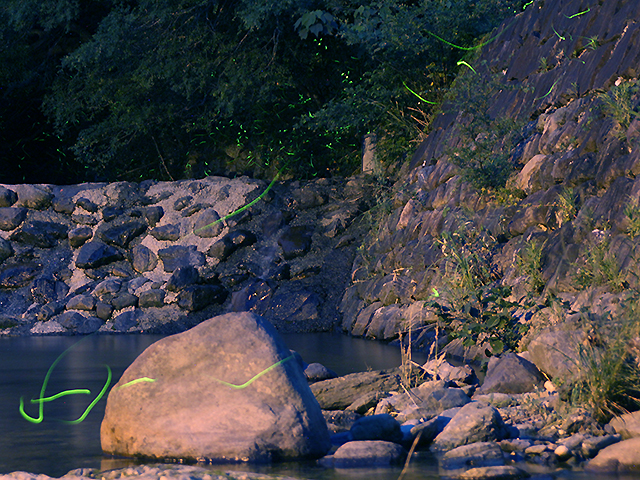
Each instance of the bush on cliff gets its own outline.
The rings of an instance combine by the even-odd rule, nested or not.
[[[345,0],[323,0],[303,2],[185,0],[171,6],[146,0],[131,1],[103,0],[88,7],[72,1],[9,1],[1,10],[0,37],[7,48],[0,49],[0,78],[8,85],[0,116],[7,126],[10,108],[30,98],[30,109],[23,115],[40,115],[41,102],[56,131],[41,120],[31,138],[6,138],[11,146],[4,160],[13,164],[35,164],[35,155],[24,157],[25,143],[47,136],[46,153],[39,157],[50,166],[72,165],[78,159],[85,180],[101,180],[196,177],[234,169],[269,175],[287,163],[296,175],[350,173],[358,167],[361,138],[367,132],[375,132],[393,156],[418,135],[412,116],[428,125],[433,103],[437,104],[459,68],[456,64],[465,51],[453,46],[470,48],[478,37],[492,30],[503,18],[520,10],[524,2],[511,0],[401,2],[397,0],[380,0],[367,6]]]

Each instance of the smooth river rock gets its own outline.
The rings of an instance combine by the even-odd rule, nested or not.
[[[308,386],[301,367],[269,322],[252,313],[242,312],[214,317],[185,332],[162,339],[145,350],[125,372],[108,397],[105,416],[101,428],[102,447],[105,452],[118,455],[160,458],[200,459],[216,461],[260,461],[322,457],[331,447],[327,426],[319,406]]]

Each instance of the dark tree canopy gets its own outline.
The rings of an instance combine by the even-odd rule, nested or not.
[[[380,0],[366,5],[351,0],[180,0],[175,2],[108,0],[7,0],[1,8],[0,121],[5,169],[0,182],[40,181],[34,170],[49,171],[46,182],[65,183],[72,181],[166,179],[250,171],[257,175],[271,175],[286,166],[291,174],[299,176],[352,173],[358,166],[362,136],[374,132],[392,155],[407,147],[427,122],[459,68],[457,63],[467,52],[451,45],[470,47],[506,17],[521,9],[521,0]],[[412,116],[425,124],[416,124]]]

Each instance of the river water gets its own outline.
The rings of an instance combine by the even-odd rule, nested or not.
[[[0,474],[20,470],[60,477],[72,469],[83,467],[107,469],[127,467],[136,463],[129,459],[115,459],[103,456],[100,447],[99,432],[106,402],[106,394],[81,421],[87,407],[103,388],[108,376],[107,364],[113,375],[111,385],[115,384],[129,364],[147,347],[162,337],[157,335],[103,335],[84,337],[0,337]],[[299,352],[306,363],[320,362],[340,375],[361,371],[391,368],[399,366],[402,358],[398,347],[341,335],[327,334],[291,334],[283,336],[288,346]],[[314,462],[300,462],[264,466],[256,465],[242,465],[222,466],[222,470],[241,470],[288,475],[299,478],[322,480],[395,480],[400,475],[401,467],[369,469],[329,469],[317,466]],[[436,461],[427,451],[414,456],[404,480],[427,480],[439,478]],[[45,396],[71,389],[88,389],[92,394],[82,393],[66,396],[44,403],[41,417],[38,405],[29,401],[39,398],[45,376],[55,362],[47,383]],[[595,478],[565,471],[556,473],[556,478]],[[20,412],[20,398],[24,399],[24,412],[31,420],[26,419]],[[419,362],[427,359],[419,355],[413,359]]]

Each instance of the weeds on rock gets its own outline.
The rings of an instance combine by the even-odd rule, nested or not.
[[[603,321],[592,324],[591,329],[590,341],[580,345],[579,356],[577,367],[578,379],[571,387],[571,403],[585,407],[597,421],[606,423],[615,415],[640,408],[640,365],[636,348],[640,332],[640,300],[636,297],[627,306],[625,314],[617,317],[610,315]]]
[[[445,306],[439,299],[432,301],[432,305],[438,309],[452,338],[461,338],[465,347],[488,344],[492,350],[485,352],[489,355],[501,353],[506,350],[516,350],[520,340],[529,327],[513,317],[513,313],[520,305],[509,300],[512,288],[498,284],[499,275],[491,266],[491,255],[497,241],[485,231],[476,229],[470,222],[466,222],[456,232],[443,234],[438,241],[441,247],[444,258],[440,267],[443,295],[449,306]]]
[[[540,294],[544,288],[545,282],[542,276],[542,259],[543,243],[530,240],[529,239],[516,257],[517,270],[528,277],[528,286],[531,292],[536,294]]]
[[[624,81],[614,86],[607,92],[597,95],[602,101],[605,114],[612,116],[617,125],[618,129],[616,136],[621,140],[629,140],[627,137],[627,132],[631,122],[634,118],[640,118],[640,113],[636,111],[636,107],[632,98],[640,91],[640,85],[635,81]]]
[[[628,222],[626,233],[633,239],[638,236],[640,236],[640,203],[638,199],[634,197],[629,199],[629,202],[626,206],[624,210],[624,214]]]
[[[575,280],[578,286],[583,289],[592,286],[608,286],[615,292],[620,292],[626,288],[625,273],[620,269],[614,253],[610,252],[610,245],[609,232],[595,229],[592,233],[593,238],[588,244],[586,251],[582,257],[582,263],[578,268],[575,274]]]

